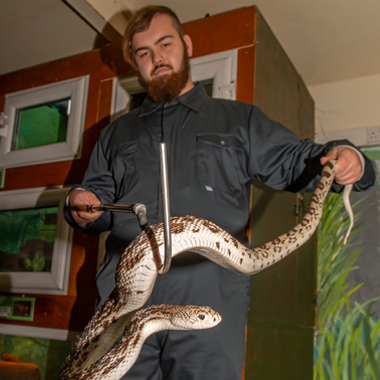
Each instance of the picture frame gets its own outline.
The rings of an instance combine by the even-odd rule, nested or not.
[[[89,79],[89,75],[12,93],[6,94],[4,109],[0,116],[0,156],[1,168],[7,168],[68,160],[72,160],[80,156],[80,151],[85,119]],[[38,113],[34,112],[34,119],[29,113],[29,122],[28,129],[24,131],[24,141],[29,142],[31,136],[37,140],[36,145],[18,144],[18,140],[22,123],[22,115],[27,116],[26,112],[31,112],[39,109],[41,113],[46,109],[54,108],[59,111],[63,107],[66,113],[63,121],[54,119],[59,125],[56,132],[60,137],[53,141],[46,140],[47,132],[51,133],[51,123],[44,133],[39,132],[33,133],[33,120],[38,119]],[[41,129],[41,123],[36,122],[37,127]],[[41,145],[37,142],[41,138]]]
[[[30,272],[24,271],[4,272],[0,272],[0,291],[14,293],[65,295],[67,294],[69,278],[71,256],[72,240],[72,228],[64,221],[63,214],[63,207],[69,188],[59,187],[61,188],[37,188],[7,191],[0,192],[0,212],[12,210],[18,210],[48,207],[54,206],[58,207],[58,212],[56,222],[55,235],[53,243],[51,264],[48,272]]]
[[[0,320],[2,319],[32,322],[34,316],[35,298],[29,297],[4,297],[0,296]]]

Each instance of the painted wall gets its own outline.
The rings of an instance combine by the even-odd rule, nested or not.
[[[359,145],[367,145],[367,127],[380,127],[380,74],[376,75],[359,77],[353,79],[323,84],[309,87],[309,90],[315,102],[315,114],[317,141],[319,141],[320,135],[326,134],[330,137],[335,138],[335,134],[331,134],[332,132],[349,130],[344,132],[354,142]],[[369,133],[374,132],[371,129]]]
[[[362,149],[373,161],[376,167],[379,175],[380,171],[380,75],[362,77],[310,87],[309,89],[315,101],[316,109],[316,142],[324,142],[328,140],[347,138]],[[362,303],[369,299],[380,296],[380,291],[378,285],[378,279],[380,275],[380,237],[378,233],[380,226],[380,177],[370,191],[355,194],[354,200],[362,200],[362,209],[363,215],[358,222],[364,229],[354,237],[354,242],[364,250],[356,262],[358,269],[350,274],[350,278],[357,284],[364,282],[362,288],[354,295],[353,300],[357,302]],[[380,301],[377,301],[372,309],[372,314],[380,318]]]
[[[351,300],[349,309],[341,313],[334,311],[330,316],[332,322],[322,331],[323,325],[318,332],[315,348],[315,365],[314,380],[330,378],[329,374],[334,373],[334,378],[380,378],[380,370],[379,361],[380,355],[376,330],[380,325],[380,309],[378,280],[380,275],[380,237],[378,232],[380,227],[380,183],[379,179],[370,191],[363,193],[356,193],[352,199],[353,204],[360,200],[358,208],[362,214],[356,222],[356,227],[361,230],[350,238],[348,250],[342,253],[345,259],[356,250],[360,252],[344,284],[351,284],[341,293]],[[380,173],[380,75],[373,75],[308,87],[315,101],[316,142],[322,142],[329,140],[347,138],[361,148],[373,161]],[[348,297],[349,290],[360,284],[362,285]],[[323,314],[324,304],[318,305],[319,315]],[[330,292],[332,293],[338,282],[332,282]],[[370,311],[368,307],[368,299],[373,301]],[[334,367],[333,363],[338,361],[340,365]],[[373,356],[373,361],[368,359]]]

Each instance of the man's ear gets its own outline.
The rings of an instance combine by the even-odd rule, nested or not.
[[[193,53],[193,46],[192,41],[190,36],[186,34],[186,35],[183,36],[183,40],[185,41],[185,44],[187,48],[187,52],[189,57],[191,57]]]

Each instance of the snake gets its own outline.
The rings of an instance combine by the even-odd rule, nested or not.
[[[59,380],[102,379],[119,379],[128,371],[137,358],[142,345],[147,336],[164,329],[195,329],[212,328],[218,324],[221,317],[211,308],[195,306],[185,308],[173,305],[156,305],[150,308],[142,308],[152,292],[155,282],[164,259],[164,226],[162,221],[152,225],[135,238],[122,254],[116,270],[115,279],[116,285],[113,291],[87,325],[63,364],[59,376]],[[246,247],[224,230],[210,221],[190,215],[170,217],[170,227],[172,243],[172,256],[191,250],[234,272],[246,275],[253,275],[271,266],[302,246],[315,233],[322,215],[324,201],[333,183],[337,166],[336,160],[329,160],[323,168],[320,180],[310,202],[309,208],[300,222],[290,231],[261,246],[251,249]],[[350,231],[353,224],[352,212],[348,200],[352,185],[345,186],[343,197],[351,219]],[[113,347],[115,342],[122,333],[124,337]]]

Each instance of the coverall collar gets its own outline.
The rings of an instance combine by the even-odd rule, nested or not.
[[[157,110],[162,108],[162,106],[166,107],[170,107],[179,103],[197,112],[199,111],[203,102],[204,96],[208,96],[204,88],[201,83],[196,83],[192,89],[173,101],[162,104],[154,102],[150,97],[146,97],[142,105],[138,116],[143,117],[149,115],[153,113]]]

